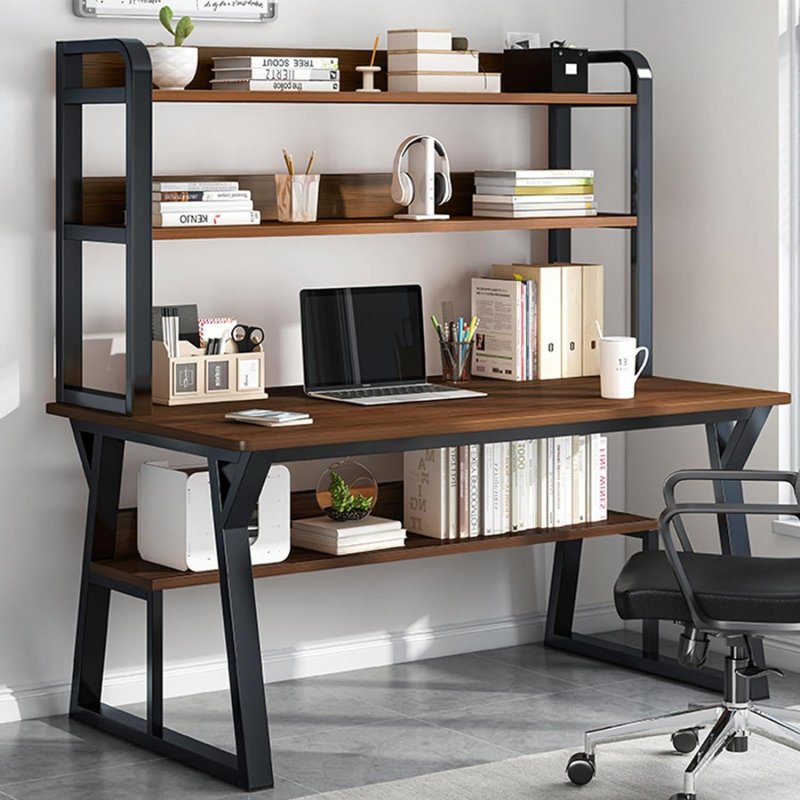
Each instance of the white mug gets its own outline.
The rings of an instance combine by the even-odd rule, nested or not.
[[[611,399],[630,399],[634,398],[635,383],[643,371],[649,359],[649,349],[644,346],[637,347],[635,337],[611,337],[599,338],[601,397]],[[635,370],[635,361],[640,352],[644,353],[644,358],[638,371]]]

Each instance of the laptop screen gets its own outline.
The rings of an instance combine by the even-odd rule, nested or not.
[[[304,383],[307,391],[421,381],[426,379],[421,290],[419,285],[302,290],[300,294],[304,374]]]

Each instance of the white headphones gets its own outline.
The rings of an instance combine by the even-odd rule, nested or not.
[[[405,139],[398,148],[394,159],[391,192],[392,199],[400,205],[407,206],[414,200],[414,183],[407,171],[401,171],[401,165],[411,146],[418,142],[422,142],[429,138],[432,142],[438,163],[434,175],[434,200],[436,205],[440,205],[448,201],[452,196],[452,187],[449,160],[443,145],[434,137],[427,135],[413,135]]]

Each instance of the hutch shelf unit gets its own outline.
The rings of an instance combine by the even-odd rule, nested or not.
[[[297,55],[338,55],[342,71],[341,93],[267,93],[210,91],[209,82],[212,55],[267,55],[286,50],[200,48],[200,67],[194,83],[184,92],[152,91],[149,55],[139,40],[65,41],[57,44],[57,398],[47,412],[69,419],[89,489],[70,709],[73,717],[251,791],[274,785],[253,578],[556,542],[545,638],[548,645],[710,688],[721,687],[721,674],[712,670],[688,670],[660,652],[657,622],[644,622],[641,648],[623,647],[573,629],[583,539],[620,535],[636,537],[647,550],[659,547],[655,520],[613,511],[605,522],[442,543],[412,534],[403,548],[336,558],[295,548],[285,562],[252,567],[247,527],[271,463],[542,437],[690,425],[705,425],[712,467],[742,469],[773,405],[790,402],[787,394],[652,377],[653,357],[632,401],[600,400],[597,377],[510,384],[499,381],[474,381],[489,396],[479,401],[455,401],[362,409],[306,398],[297,387],[270,388],[270,405],[312,413],[313,426],[270,430],[225,422],[223,414],[244,404],[156,407],[151,400],[152,249],[154,239],[217,238],[536,229],[548,230],[550,261],[570,261],[572,228],[614,228],[630,232],[632,334],[652,350],[652,90],[649,66],[639,52],[621,51],[590,52],[589,62],[625,64],[630,76],[630,92],[595,94],[358,94],[355,65],[365,63],[369,51],[294,50]],[[276,223],[272,176],[207,176],[237,179],[250,189],[265,222],[256,227],[151,229],[152,107],[153,102],[233,103],[442,104],[547,106],[550,168],[571,167],[571,110],[575,107],[617,107],[630,113],[630,210],[591,218],[516,220],[470,218],[473,173],[455,173],[449,220],[413,223],[391,219],[398,207],[388,199],[390,176],[373,174],[327,175],[322,179],[319,222],[299,226]],[[135,547],[135,511],[118,509],[125,442],[144,443],[208,459],[219,571],[186,574],[140,560]],[[233,709],[235,754],[167,729],[163,716],[163,591],[219,582]],[[124,393],[99,392],[82,385],[82,242],[113,242],[126,247],[126,376]],[[147,624],[147,716],[143,720],[101,702],[111,591],[124,593],[145,601]],[[84,178],[82,160],[83,106],[109,103],[126,105],[126,175],[116,178]],[[719,520],[721,544],[729,553],[749,553],[748,529],[742,519]],[[402,485],[383,485],[378,512],[396,517],[401,513]],[[292,498],[292,515],[306,517],[316,510],[307,492]],[[740,484],[720,481],[716,496],[733,503],[742,497]],[[499,71],[501,54],[481,54],[481,69]],[[379,88],[385,88],[385,53],[380,54]]]

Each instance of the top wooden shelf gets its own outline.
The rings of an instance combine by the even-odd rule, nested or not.
[[[411,105],[506,105],[539,106],[560,105],[594,107],[634,106],[638,100],[635,94],[625,93],[444,93],[421,92],[417,93],[397,92],[363,93],[352,91],[328,92],[278,92],[228,91],[204,89],[188,89],[181,91],[153,90],[153,101],[163,103],[277,103]]]

